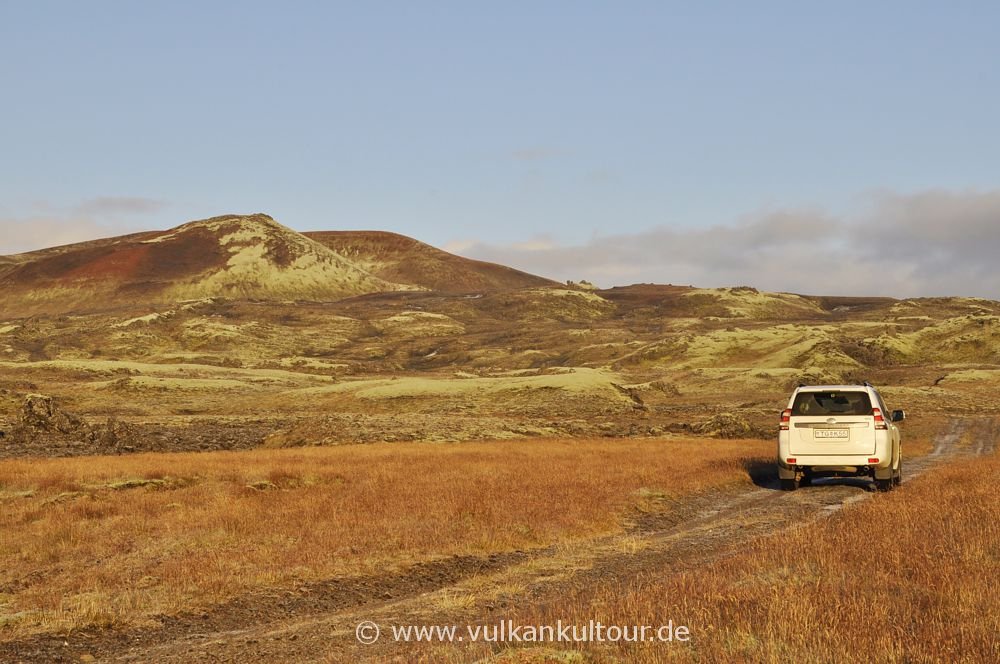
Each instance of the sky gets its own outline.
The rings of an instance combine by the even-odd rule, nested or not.
[[[994,38],[1000,7],[996,2],[685,2],[655,1],[356,2],[0,1],[0,255],[139,230],[162,229],[218,214],[264,212],[296,230],[375,229],[399,232],[466,256],[494,260],[554,278],[592,281],[602,286],[649,282],[718,286],[737,285],[818,294],[1000,296],[1000,40]]]

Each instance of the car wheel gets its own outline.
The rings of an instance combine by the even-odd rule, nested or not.
[[[902,461],[900,460],[897,470],[896,474],[893,479],[893,484],[897,486],[901,485],[902,477]]]
[[[886,480],[878,479],[875,480],[875,487],[878,492],[887,492],[891,491],[894,485],[894,479],[884,479]]]
[[[784,491],[795,491],[798,485],[798,481],[794,479],[781,479],[780,481],[781,489]]]
[[[804,487],[812,485],[813,479],[811,474],[804,474],[799,483],[799,486]]]

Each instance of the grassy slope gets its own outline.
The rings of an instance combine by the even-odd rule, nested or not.
[[[400,444],[294,450],[4,461],[0,468],[0,586],[13,589],[0,597],[1,638],[82,626],[139,624],[156,616],[203,607],[249,591],[338,576],[373,573],[441,556],[490,553],[543,546],[596,535],[622,532],[624,521],[637,510],[656,509],[647,496],[679,497],[722,486],[750,482],[743,465],[766,456],[772,445],[758,441],[719,442],[706,449],[702,441],[559,441],[448,445]],[[677,459],[684,459],[685,473],[676,473]]]

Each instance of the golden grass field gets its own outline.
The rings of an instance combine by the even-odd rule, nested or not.
[[[788,527],[724,559],[684,573],[623,579],[581,590],[541,609],[532,606],[515,615],[520,624],[551,624],[557,619],[582,623],[594,617],[608,624],[662,624],[671,618],[698,635],[689,646],[628,646],[568,653],[549,650],[513,650],[500,659],[504,662],[624,661],[633,662],[994,662],[1000,660],[1000,596],[994,583],[1000,567],[1000,496],[993,481],[1000,476],[1000,457],[994,455],[949,463],[909,482],[901,490],[850,506],[828,518]]]
[[[0,596],[0,639],[92,626],[140,625],[156,617],[203,608],[252,591],[332,577],[383,573],[397,566],[454,554],[481,554],[539,547],[623,530],[624,524],[637,512],[659,508],[646,498],[656,496],[659,504],[733,484],[750,484],[746,464],[768,462],[772,444],[764,441],[672,440],[559,440],[450,444],[384,444],[346,447],[203,453],[141,454],[129,456],[7,460],[0,462],[0,587],[10,589]]]

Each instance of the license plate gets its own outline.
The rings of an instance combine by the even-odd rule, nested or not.
[[[814,429],[814,438],[829,439],[849,439],[849,429]]]

